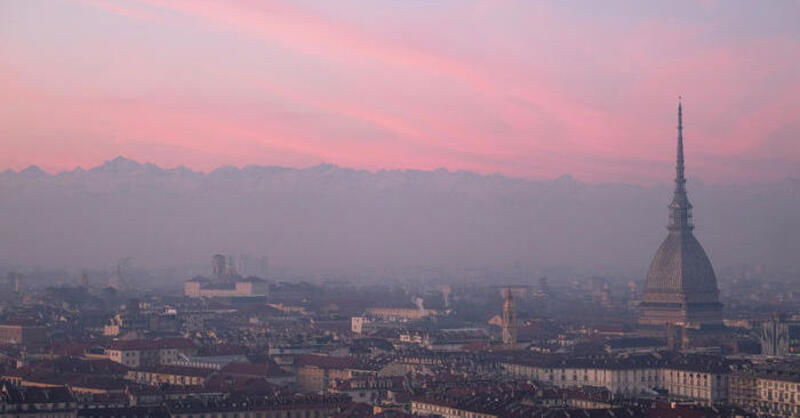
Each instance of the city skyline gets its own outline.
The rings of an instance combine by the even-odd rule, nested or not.
[[[0,0],[0,418],[524,418],[800,417],[800,111],[800,0],[692,0]]]

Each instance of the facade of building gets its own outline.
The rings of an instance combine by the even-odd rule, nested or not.
[[[296,381],[295,375],[284,370],[274,364],[258,363],[236,362],[229,364],[219,371],[218,375],[226,379],[231,378],[235,379],[264,381],[275,385],[284,386],[293,385]]]
[[[232,282],[228,283],[216,283],[210,280],[202,278],[195,278],[190,280],[185,283],[185,295],[192,298],[215,297],[238,297],[267,296],[267,281],[255,277],[236,279]]]
[[[245,278],[238,274],[231,259],[219,254],[213,257],[212,264],[212,278],[196,277],[185,282],[184,289],[185,296],[192,298],[233,297],[242,297],[265,296],[268,294],[268,285],[266,281],[257,277],[249,277]]]
[[[800,417],[800,371],[788,365],[784,367],[760,369],[739,370],[731,376],[730,387],[730,403],[760,416],[781,417]]]
[[[434,315],[438,312],[432,309],[399,308],[381,308],[376,307],[372,308],[366,308],[366,315],[379,318],[386,320],[414,320],[423,318]]]
[[[456,418],[460,417],[467,418],[495,418],[499,416],[495,414],[475,411],[460,407],[446,400],[441,400],[420,398],[412,400],[411,405],[411,410],[412,414],[422,416],[438,416],[448,418]]]
[[[790,340],[789,324],[782,318],[776,315],[772,318],[762,323],[759,329],[759,338],[761,346],[761,353],[770,356],[775,356],[779,357],[785,355],[789,352]]]
[[[458,387],[437,388],[411,398],[411,413],[415,416],[430,416],[451,418],[530,417],[613,417],[617,418],[656,416],[708,416],[699,414],[673,415],[651,415],[646,413],[646,408],[640,405],[613,406],[609,403],[610,397],[602,394],[602,390],[591,389],[587,391],[579,390],[557,390],[537,386],[529,383],[513,382],[502,383],[489,381],[484,383],[475,382]]]
[[[723,369],[711,370],[700,367],[690,368],[672,367],[668,366],[658,371],[659,382],[657,388],[666,390],[670,397],[677,399],[685,399],[698,400],[708,405],[720,403],[727,401],[729,394],[729,383],[730,373]]]
[[[130,332],[175,332],[178,328],[178,321],[175,315],[171,315],[160,313],[118,313],[108,321],[104,328],[104,335],[109,336],[116,336]]]
[[[356,334],[362,334],[365,330],[367,324],[369,324],[369,319],[363,316],[355,316],[351,318],[351,331]]]
[[[0,418],[71,418],[77,415],[77,403],[67,387],[17,387],[8,382],[0,382]]]
[[[215,417],[220,418],[283,418],[294,417],[321,418],[334,416],[351,403],[349,397],[340,395],[305,395],[301,396],[274,398],[249,398],[216,400],[202,400],[196,399],[170,402],[167,406],[171,417],[176,418]]]
[[[670,359],[658,358],[659,355],[644,355],[635,357],[568,359],[561,361],[529,361],[505,362],[501,365],[510,375],[538,381],[562,388],[584,386],[603,387],[616,395],[629,396],[666,391],[671,399],[687,399],[710,405],[727,401],[729,394],[729,380],[731,372],[726,362],[707,356],[688,357],[680,356]]]
[[[150,367],[173,364],[183,356],[190,356],[196,354],[197,349],[193,343],[189,340],[178,338],[169,338],[171,339],[153,340],[127,340],[113,341],[106,347],[105,352],[106,356],[111,360],[131,368]]]
[[[43,326],[16,324],[0,324],[0,344],[19,345],[32,346],[32,347],[44,345],[48,343],[47,329]]]
[[[186,356],[182,356],[170,364],[172,365],[186,367],[201,368],[215,370],[219,370],[231,363],[236,362],[247,362],[247,356],[243,354],[231,354],[229,355],[222,355]]]
[[[711,263],[703,248],[693,234],[692,206],[689,201],[686,189],[683,142],[682,107],[679,103],[678,114],[678,138],[675,188],[672,202],[669,206],[670,214],[668,228],[669,232],[653,258],[647,276],[644,293],[640,306],[641,311],[640,324],[650,326],[663,326],[669,323],[692,327],[722,326],[722,306],[719,302],[719,296],[716,277]]]
[[[563,388],[568,387],[586,386],[603,387],[616,394],[625,395],[636,395],[651,389],[657,385],[660,377],[658,368],[644,365],[638,366],[632,365],[628,366],[616,365],[590,364],[581,365],[579,364],[565,365],[561,367],[554,365],[542,365],[518,363],[504,363],[503,368],[514,377],[530,379]]]
[[[754,411],[757,407],[759,395],[757,390],[758,386],[758,378],[752,373],[740,371],[732,374],[729,379],[729,402],[748,411]]]
[[[365,370],[354,358],[311,355],[305,355],[296,358],[296,381],[301,388],[306,391],[320,393],[325,393],[332,388],[337,380],[345,380],[358,376],[377,375],[377,370]]]
[[[361,403],[374,404],[378,400],[386,397],[388,391],[403,391],[405,378],[400,376],[360,376],[355,378],[337,381],[334,388],[330,391],[333,393],[339,393],[348,395],[355,402]]]
[[[169,384],[175,386],[200,386],[204,384],[209,376],[215,372],[213,370],[200,368],[176,366],[156,366],[158,367],[130,370],[128,372],[125,379],[141,384],[155,386],[159,386],[165,384]]]
[[[510,348],[516,348],[517,340],[517,330],[515,306],[511,289],[506,289],[503,306],[502,327],[502,336],[503,344]]]
[[[756,381],[756,412],[776,417],[796,417],[800,416],[800,376],[796,375],[786,376],[761,376]]]

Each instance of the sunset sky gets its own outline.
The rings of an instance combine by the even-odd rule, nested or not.
[[[660,183],[669,181],[673,162],[677,97],[684,97],[688,175],[709,182],[753,182],[800,176],[800,1],[687,0],[683,1],[375,0],[1,0],[0,15],[0,169],[21,169],[33,163],[51,171],[98,165],[118,155],[167,167],[183,165],[198,170],[253,164],[304,167],[324,162],[366,170],[401,168],[467,170],[539,179],[569,174],[586,182]]]

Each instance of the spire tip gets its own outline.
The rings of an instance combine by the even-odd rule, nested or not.
[[[679,96],[678,116],[677,137],[677,150],[675,188],[673,200],[671,207],[670,223],[669,230],[692,230],[691,219],[691,205],[688,200],[685,187],[686,182],[684,173],[685,171],[683,140],[682,105],[682,96]]]

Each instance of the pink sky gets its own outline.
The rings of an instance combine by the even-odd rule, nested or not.
[[[553,178],[567,173],[585,181],[667,182],[671,176],[677,95],[685,96],[688,175],[710,182],[749,182],[800,176],[800,4],[795,1],[682,1],[376,0],[71,0],[4,0],[0,6],[0,169],[21,169],[33,163],[51,171],[93,166],[119,155],[168,167],[182,165],[204,171],[220,166],[253,164],[303,167],[323,162],[363,169],[399,168],[468,170],[534,178]]]

